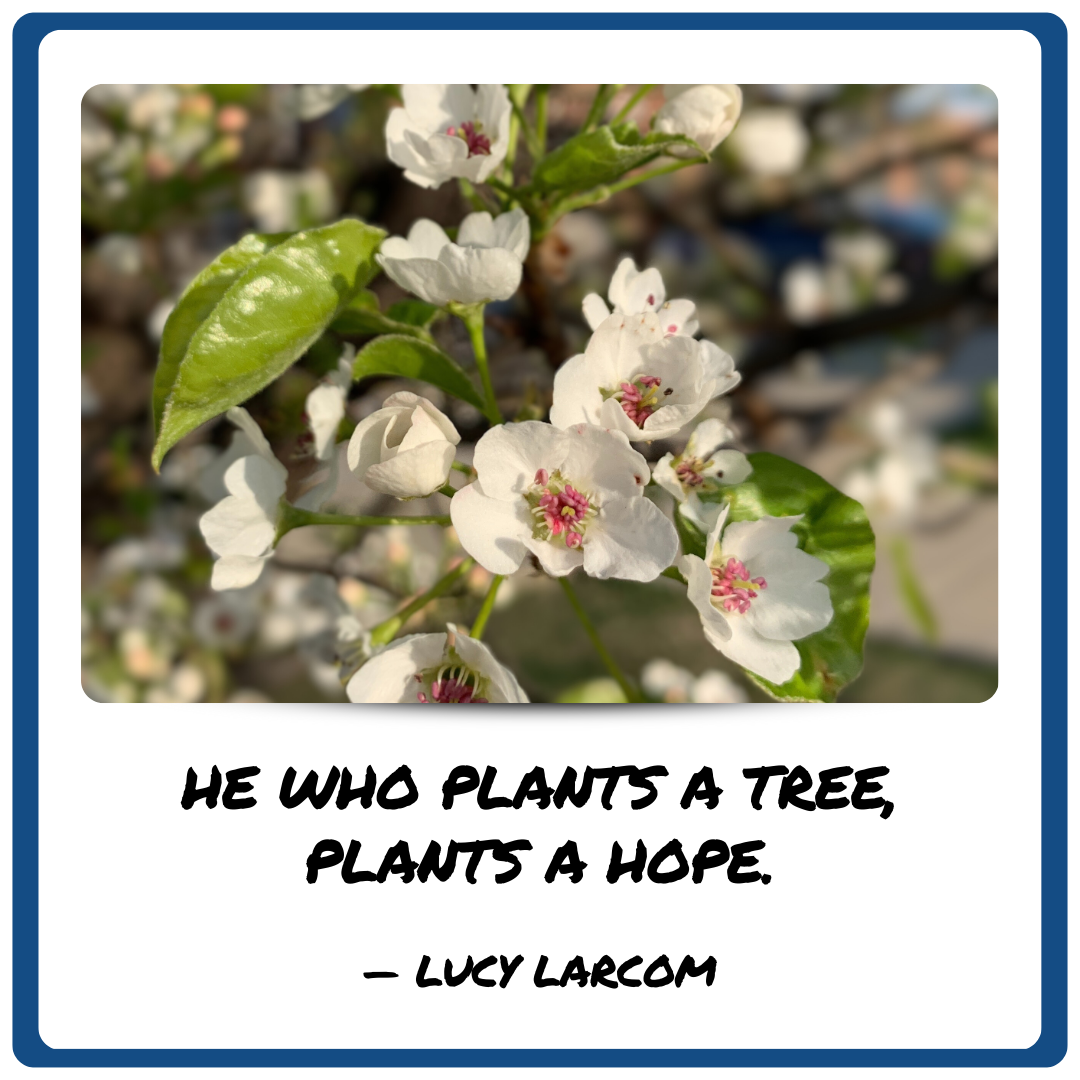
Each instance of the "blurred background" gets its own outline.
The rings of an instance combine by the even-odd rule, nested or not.
[[[658,178],[565,219],[530,255],[522,291],[487,311],[492,374],[505,416],[543,418],[558,363],[583,349],[589,334],[579,305],[589,291],[606,295],[611,273],[623,254],[662,271],[668,296],[695,300],[703,334],[734,355],[744,382],[705,413],[729,420],[744,451],[771,450],[807,466],[865,504],[879,539],[864,673],[840,698],[851,702],[983,701],[997,686],[997,102],[981,85],[745,85],[743,118],[711,163]],[[370,628],[462,556],[451,529],[310,527],[289,533],[257,585],[239,592],[210,592],[211,557],[197,529],[200,514],[224,495],[223,472],[245,447],[224,420],[195,431],[169,454],[159,477],[151,469],[150,389],[162,327],[175,300],[195,274],[247,231],[290,231],[354,214],[401,236],[419,216],[455,227],[470,208],[452,183],[430,192],[406,182],[386,157],[383,130],[395,87],[100,85],[82,103],[82,585],[83,685],[91,698],[113,701],[345,701],[333,655],[336,622],[345,615]],[[765,699],[706,642],[684,589],[666,578],[648,585],[578,579],[580,595],[617,660],[656,700],[714,702]],[[503,586],[485,638],[535,701],[610,701],[618,698],[556,585],[526,566]],[[306,395],[336,362],[336,350],[315,350],[248,404],[298,488],[312,475],[302,414]],[[479,567],[458,591],[409,624],[414,632],[472,620],[490,577]],[[586,118],[595,86],[553,86],[549,106],[549,146],[571,136]],[[386,513],[393,502],[362,487],[343,469],[334,507],[342,513]],[[353,387],[346,430],[407,384],[384,380]],[[485,425],[474,409],[424,388],[462,432],[464,461]],[[446,318],[433,328],[441,346],[468,368],[472,359],[461,324]],[[657,88],[630,113],[644,131],[664,96]],[[387,305],[404,295],[381,275],[371,285]],[[407,511],[446,513],[447,499],[437,494]],[[650,461],[681,445],[685,438],[648,446]],[[636,88],[628,87],[612,102],[612,115]]]

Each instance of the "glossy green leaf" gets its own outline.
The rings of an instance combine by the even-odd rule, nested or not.
[[[384,334],[402,334],[430,341],[428,328],[435,319],[444,313],[438,308],[419,300],[406,300],[391,306],[385,314],[380,311],[377,298],[367,289],[360,292],[345,309],[338,314],[332,327],[335,332],[349,336],[362,336]]]
[[[703,499],[730,504],[728,522],[757,519],[764,515],[780,516],[803,515],[803,520],[793,527],[803,549],[831,567],[824,581],[830,592],[834,613],[833,620],[824,630],[795,642],[803,662],[798,673],[781,687],[746,672],[756,683],[779,700],[835,702],[838,692],[860,674],[863,661],[863,644],[869,619],[869,584],[875,561],[875,538],[862,506],[809,470],[771,453],[749,454],[754,473],[743,484],[722,488]],[[676,514],[685,551],[704,557],[704,538],[694,526]]]
[[[353,375],[356,380],[373,376],[390,376],[403,377],[426,382],[483,411],[484,402],[466,373],[449,357],[433,345],[415,338],[402,335],[386,335],[377,338],[365,345],[356,356]]]
[[[152,402],[152,411],[155,434],[159,432],[166,401],[193,334],[210,315],[229,287],[270,249],[292,234],[250,234],[221,254],[192,281],[167,319],[162,336],[158,366],[155,373]]]
[[[295,362],[316,340],[378,269],[373,258],[385,232],[354,219],[347,219],[325,227],[302,231],[258,251],[259,241],[242,241],[218,260],[226,269],[203,280],[199,299],[187,302],[200,278],[188,289],[170,320],[176,319],[167,354],[164,345],[154,392],[155,415],[160,415],[152,461],[156,470],[169,448],[194,428],[253,396]],[[230,264],[247,263],[229,281],[224,276]],[[178,354],[186,335],[186,348]]]
[[[576,135],[540,161],[534,170],[532,186],[536,191],[547,192],[558,190],[580,191],[615,181],[627,172],[651,160],[676,145],[691,147],[696,155],[701,155],[700,148],[684,137],[654,132],[643,137],[634,123],[627,122]]]

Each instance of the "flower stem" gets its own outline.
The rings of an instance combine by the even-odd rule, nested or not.
[[[479,612],[468,635],[477,640],[481,638],[490,615],[494,607],[496,596],[501,583],[506,579],[504,575],[496,575],[492,580]]]
[[[610,185],[605,185],[566,199],[558,203],[551,212],[552,221],[568,213],[604,201],[617,193],[654,178],[697,164],[707,164],[710,159],[704,156],[700,158],[681,159],[648,171],[639,173]]]
[[[466,475],[473,479],[476,475],[476,470],[471,466],[455,460],[452,464],[453,469]]]
[[[470,556],[460,562],[429,589],[412,600],[393,615],[376,626],[371,632],[371,641],[373,646],[388,644],[412,616],[421,610],[429,603],[447,593],[462,575],[474,566],[474,561]]]
[[[285,535],[293,529],[311,525],[341,525],[363,527],[369,527],[391,525],[424,525],[431,524],[445,526],[452,524],[449,516],[441,515],[385,516],[356,516],[308,511],[286,504],[282,509],[274,542],[275,544]]]
[[[543,153],[535,131],[528,121],[520,104],[511,96],[511,102],[513,113],[517,118],[526,142],[527,148],[534,162],[539,161]]]
[[[547,136],[547,109],[549,86],[545,85],[539,85],[536,90],[536,139],[541,155],[546,154]]]
[[[567,577],[563,576],[557,579],[588,637],[607,670],[619,685],[628,702],[640,703],[645,700],[620,669],[603,643]]]
[[[623,84],[600,84],[582,129],[582,133],[587,133],[602,122],[604,113],[613,95],[618,92]]]
[[[932,644],[938,639],[938,626],[935,614],[919,582],[910,560],[910,549],[906,538],[897,536],[892,539],[889,550],[893,561],[901,593],[909,612],[927,641]]]
[[[611,122],[612,126],[624,119],[632,110],[637,103],[653,89],[656,84],[643,84],[628,100]]]
[[[478,304],[458,308],[455,312],[463,321],[469,334],[485,395],[485,415],[493,425],[501,424],[503,420],[498,408],[490,375],[484,335],[484,305]]]
[[[438,489],[439,492],[451,498],[455,495],[457,490],[448,482]]]

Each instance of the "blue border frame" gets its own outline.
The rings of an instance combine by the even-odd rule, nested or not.
[[[852,1067],[856,1066],[1047,1067],[1060,1062],[1067,1049],[1067,757],[1066,614],[1063,606],[1043,604],[1041,1036],[1030,1048],[1018,1050],[957,1049],[953,1050],[551,1049],[199,1050],[53,1049],[38,1032],[38,527],[36,514],[23,514],[23,525],[14,535],[13,632],[13,1051],[22,1064],[41,1067],[266,1066],[669,1066]],[[1024,30],[1035,36],[1042,48],[1042,355],[1043,567],[1054,566],[1060,588],[1067,557],[1066,387],[1067,309],[1067,29],[1055,14],[934,14],[666,14],[665,27],[684,29]],[[13,29],[13,314],[13,356],[38,357],[38,46],[52,30],[169,29],[415,29],[418,17],[431,29],[609,29],[610,14],[103,14],[25,14]],[[13,365],[14,399],[22,403],[12,418],[16,456],[13,503],[37,510],[38,367],[26,362]],[[620,29],[655,29],[653,15],[621,14]]]

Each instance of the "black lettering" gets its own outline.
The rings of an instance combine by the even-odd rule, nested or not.
[[[779,809],[784,809],[790,804],[806,811],[812,811],[816,809],[815,802],[811,799],[804,799],[800,797],[804,792],[810,791],[813,787],[813,779],[810,773],[802,765],[797,765],[781,782],[778,803]]]
[[[646,970],[644,977],[644,982],[647,987],[661,987],[669,984],[675,980],[675,974],[670,965],[668,955],[662,955],[653,962]],[[654,978],[654,972],[663,971],[662,977]]]
[[[278,800],[287,808],[291,809],[308,800],[316,810],[322,809],[331,799],[340,776],[340,771],[336,766],[331,769],[321,791],[318,790],[318,773],[313,770],[309,771],[300,787],[294,793],[293,788],[298,772],[290,766],[286,771],[283,777]]]
[[[691,870],[682,848],[681,842],[677,839],[673,839],[658,851],[649,863],[648,874],[651,881],[662,884],[670,883],[683,879]],[[661,871],[662,864],[670,858],[675,858],[677,864],[673,870]]]
[[[350,842],[349,848],[342,867],[342,877],[346,884],[377,881],[376,873],[368,871],[355,871],[355,863],[361,849],[361,843],[353,838]]]
[[[605,879],[610,883],[615,883],[624,873],[630,873],[632,881],[640,882],[644,875],[647,856],[647,851],[644,843],[640,838],[637,842],[635,855],[633,860],[628,862],[622,862],[622,846],[617,842],[613,842],[611,858]]]
[[[626,972],[632,968],[639,965],[643,962],[643,958],[639,955],[631,958],[619,966],[617,973],[618,982],[623,985],[631,987],[640,987],[642,980],[631,979],[626,976]]]
[[[428,978],[426,974],[430,963],[430,956],[424,954],[416,974],[416,984],[422,988],[433,986],[439,986],[443,985],[441,980],[437,978]]]
[[[498,843],[493,850],[493,856],[496,861],[510,863],[510,869],[497,874],[494,879],[496,884],[502,884],[513,880],[521,873],[522,865],[520,861],[512,852],[532,850],[532,844],[527,840],[522,839],[504,843]]]
[[[699,966],[695,964],[693,958],[687,954],[683,960],[675,977],[675,988],[681,987],[686,977],[694,978],[704,974],[706,978],[706,986],[712,986],[715,979],[717,965],[714,957],[710,956]]]
[[[763,766],[755,768],[746,768],[742,770],[744,777],[757,780],[751,798],[751,805],[756,810],[761,810],[761,800],[770,777],[787,775],[788,769],[784,766]]]
[[[552,793],[551,787],[547,784],[545,772],[542,767],[535,767],[523,777],[513,800],[513,809],[520,809],[526,800],[531,800],[536,802],[539,809],[545,809],[551,803]]]
[[[657,789],[650,778],[656,776],[665,776],[669,774],[667,768],[662,766],[650,766],[642,769],[635,769],[630,775],[630,782],[632,786],[645,789],[647,794],[631,802],[631,809],[637,810],[645,808],[653,803],[659,795]]]
[[[375,794],[376,776],[374,769],[369,765],[366,769],[364,782],[360,787],[353,789],[352,784],[352,774],[348,768],[342,768],[341,777],[336,803],[337,809],[346,809],[353,800],[359,798],[364,809],[370,809]]]
[[[758,864],[758,859],[748,853],[765,848],[765,841],[750,841],[732,846],[731,851],[732,858],[727,873],[728,880],[733,883],[749,883],[759,880],[762,876],[757,870],[744,873],[739,872],[743,866],[752,866]]]
[[[580,789],[575,788],[577,773],[575,769],[567,766],[555,790],[552,801],[556,808],[561,809],[566,802],[570,801],[575,807],[580,808],[586,804],[591,796],[593,781],[593,776],[591,768],[586,768],[583,775]]]
[[[479,774],[473,766],[467,765],[462,765],[454,768],[442,786],[442,807],[447,810],[451,809],[456,797],[478,789],[479,783]]]
[[[379,883],[384,883],[391,873],[400,875],[404,883],[412,882],[417,866],[416,862],[412,860],[407,841],[401,840],[387,850],[379,869],[377,879]]]
[[[547,963],[549,959],[547,955],[541,955],[534,973],[533,981],[535,986],[541,988],[560,985],[558,979],[552,978],[548,979],[544,978]]]
[[[204,798],[208,809],[216,807],[221,787],[222,777],[220,771],[216,765],[212,767],[210,784],[202,789],[197,788],[197,776],[194,769],[189,767],[187,771],[185,787],[181,801],[182,808],[186,810],[191,809],[195,802]]]
[[[582,880],[584,869],[589,865],[580,858],[576,842],[569,840],[556,850],[545,873],[544,878],[547,883],[552,883],[559,874],[569,875],[571,883],[576,884]]]
[[[418,880],[422,883],[426,882],[432,873],[440,881],[446,882],[453,874],[456,866],[457,850],[456,842],[452,841],[448,844],[445,862],[440,865],[441,845],[436,841],[430,841],[417,869]]]
[[[708,809],[713,809],[718,805],[719,797],[724,791],[716,784],[712,768],[705,766],[692,776],[680,801],[682,809],[688,809],[694,800],[701,800],[705,802]]]
[[[409,806],[418,801],[418,791],[412,776],[410,768],[406,765],[401,765],[389,775],[379,787],[377,795],[378,804],[382,809],[393,810]],[[399,784],[404,784],[406,788],[405,794],[391,798],[390,792]]]
[[[616,965],[614,961],[609,955],[605,954],[594,964],[590,981],[592,988],[600,985],[610,988],[618,988],[618,982],[607,977],[616,972]]]
[[[730,855],[728,845],[723,841],[712,839],[704,842],[699,849],[693,860],[693,871],[692,882],[696,884],[702,883],[706,869],[718,868],[728,861]]]
[[[479,789],[477,797],[478,806],[483,810],[512,807],[513,803],[511,799],[501,796],[491,796],[490,792],[497,775],[497,769],[492,766],[486,766],[484,777]]]
[[[344,857],[344,849],[339,841],[332,839],[324,839],[316,844],[306,861],[307,871],[306,879],[308,883],[315,883],[320,870],[327,869],[340,863]]]
[[[820,786],[816,795],[816,804],[819,809],[836,809],[846,807],[850,800],[845,796],[841,798],[827,798],[832,793],[844,791],[846,784],[835,782],[840,778],[853,774],[853,768],[844,766],[825,770],[819,773]]]
[[[472,971],[472,977],[475,984],[485,987],[494,987],[497,982],[493,979],[480,978],[480,972],[496,963],[496,955],[490,955],[479,962],[475,965]]]

